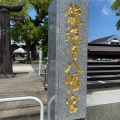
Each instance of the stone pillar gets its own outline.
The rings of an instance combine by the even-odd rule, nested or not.
[[[55,101],[53,101],[51,109],[51,117],[50,115],[51,120],[85,120],[86,118],[86,94],[87,90],[86,86],[87,80],[87,50],[88,28],[88,0],[53,0],[53,1],[49,8],[49,48],[48,61],[49,59],[48,66],[48,102],[54,95],[55,97]]]
[[[0,8],[0,12],[1,16],[0,14],[1,18],[0,16],[1,28],[1,32],[0,47],[0,74],[1,74],[0,76],[2,77],[6,77],[4,76],[8,77],[13,76],[12,64],[11,49],[10,33],[10,26],[9,13],[8,9],[4,8],[2,8],[1,10]]]

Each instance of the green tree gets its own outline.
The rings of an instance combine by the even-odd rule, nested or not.
[[[4,4],[11,5],[18,5],[22,4],[23,6],[23,10],[21,12],[17,13],[12,13],[10,14],[17,15],[25,17],[24,24],[23,24],[18,21],[12,21],[13,27],[11,27],[11,37],[14,41],[19,42],[25,41],[26,45],[27,45],[27,49],[30,50],[31,43],[34,47],[35,49],[35,45],[41,40],[43,45],[42,46],[44,53],[44,54],[48,54],[46,53],[48,49],[47,50],[48,42],[47,43],[48,39],[47,35],[48,37],[48,32],[47,23],[48,25],[46,18],[47,20],[46,16],[48,15],[48,7],[50,4],[52,0],[4,0]],[[36,12],[35,19],[32,19],[29,13],[29,12],[34,9]],[[2,4],[2,0],[0,0],[1,5]],[[35,50],[32,49],[36,54]],[[33,58],[35,59],[37,57]],[[33,55],[35,56],[37,55]]]
[[[36,13],[36,17],[34,21],[33,19],[34,23],[35,24],[33,25],[38,26],[39,23],[41,23],[40,26],[39,34],[39,38],[42,43],[41,48],[42,46],[43,56],[47,56],[48,52],[48,16],[47,18],[48,12],[48,7],[52,1],[53,0],[46,0],[42,1],[44,0],[40,0],[38,1],[32,1],[31,4],[33,4],[35,10],[37,14]]]
[[[116,15],[116,16],[120,16],[120,0],[116,0],[116,2],[115,0],[112,6],[112,9],[115,11]],[[120,19],[119,19],[116,25],[118,31],[119,29],[120,31]]]
[[[35,25],[38,25],[39,22],[44,22],[44,20],[48,14],[48,8],[50,4],[52,1],[53,0],[30,0],[31,4],[33,5],[35,10],[37,14],[36,13]]]
[[[46,55],[47,57],[48,51],[48,18],[46,18],[44,19],[44,23],[45,24],[41,25],[41,28],[39,36],[42,44],[41,45],[42,50],[44,58]]]
[[[33,46],[33,44],[37,45],[38,43],[38,39],[40,38],[38,38],[40,27],[41,26],[34,26],[34,23],[31,22],[29,18],[27,19],[26,19],[24,24],[22,26],[21,23],[17,22],[19,23],[15,23],[16,25],[11,28],[11,35],[13,40],[17,42],[25,42],[27,47],[28,52],[28,56],[29,55],[29,51],[31,51],[31,47],[32,45],[32,49],[34,53],[33,55],[35,60],[36,58],[36,51],[34,47],[36,46]],[[29,58],[29,56],[27,57]]]

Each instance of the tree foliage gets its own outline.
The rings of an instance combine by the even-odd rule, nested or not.
[[[116,0],[116,2],[115,0],[112,6],[112,9],[116,12],[116,16],[120,16],[120,0]],[[120,19],[119,19],[116,25],[118,31],[119,29],[120,31]]]
[[[48,16],[48,7],[50,4],[52,0],[30,0],[30,2],[34,7],[34,8],[36,11],[37,15],[40,15],[43,20],[46,16],[47,14]]]
[[[41,25],[41,30],[39,31],[41,31],[39,35],[41,42],[42,42],[41,47],[43,51],[43,56],[47,56],[48,52],[48,18],[46,18],[44,19],[44,23],[45,24]]]
[[[31,42],[35,44],[35,45],[39,43],[39,41],[42,41],[42,49],[47,55],[48,47],[48,21],[46,17],[48,14],[48,7],[50,4],[52,0],[0,0],[0,4],[13,5],[23,5],[23,8],[21,12],[17,13],[10,13],[13,15],[17,15],[22,16],[24,17],[24,21],[10,21],[12,22],[11,33],[11,37],[14,41],[19,42],[24,42],[28,45],[28,51],[30,46],[29,46]],[[33,19],[29,14],[31,10],[35,10],[36,12],[35,18]]]

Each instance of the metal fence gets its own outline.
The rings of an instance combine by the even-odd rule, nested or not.
[[[25,97],[20,97],[6,98],[2,98],[0,99],[0,103],[3,102],[7,102],[20,101],[29,100],[33,100],[37,101],[40,105],[40,120],[44,120],[44,109],[42,101],[36,97],[31,96],[27,96]]]

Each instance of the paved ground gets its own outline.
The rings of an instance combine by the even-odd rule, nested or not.
[[[120,102],[116,103],[109,104],[101,105],[87,107],[87,118],[85,119],[90,120],[120,120]]]
[[[35,70],[33,71],[37,74],[39,74],[39,64],[31,64],[31,67]],[[43,75],[45,74],[45,71],[44,71],[46,67],[46,64],[42,64],[40,73]]]
[[[18,97],[25,96],[33,96],[38,98],[41,99],[44,104],[46,110],[47,104],[47,91],[44,90],[44,84],[43,86],[44,81],[44,77],[41,76],[41,77],[38,76],[37,64],[32,67],[31,64],[13,64],[13,72],[15,73],[15,77],[14,78],[0,79],[0,98]],[[26,100],[28,101],[20,101],[14,102],[0,103],[0,120],[39,120],[39,105],[37,102],[30,100]],[[36,69],[37,71],[33,71]],[[44,68],[43,66],[42,68]]]
[[[46,111],[47,107],[47,91],[44,90],[44,85],[43,87],[44,79],[44,75],[40,77],[38,75],[39,70],[38,69],[38,64],[21,64],[15,63],[17,64],[13,64],[13,70],[15,74],[15,76],[14,78],[4,79],[0,79],[0,98],[16,97],[25,96],[33,96],[37,97],[42,100],[43,104],[44,102],[45,110]],[[92,101],[95,100],[100,104],[93,106],[88,106],[87,109],[87,120],[120,120],[120,98],[118,97],[120,88],[118,88],[117,92],[115,92],[112,96],[113,90],[108,90],[108,92],[105,92],[106,94],[100,90],[101,92],[96,96],[94,92],[98,92],[96,91],[91,91],[91,93],[90,94],[88,90],[89,96],[87,94],[87,105],[93,102],[97,104],[98,103]],[[39,120],[39,104],[34,101],[29,100],[27,101],[22,102],[20,101],[16,102],[0,103],[0,120]],[[41,71],[43,74],[44,72],[45,64],[44,66],[43,64]],[[109,100],[110,102],[109,104],[106,103],[104,106],[105,101],[109,102],[107,101]],[[118,102],[112,102],[110,101],[116,100]],[[46,116],[46,112],[45,113],[45,117]],[[113,99],[113,100],[111,99],[112,97]],[[109,91],[109,95],[108,93]]]

